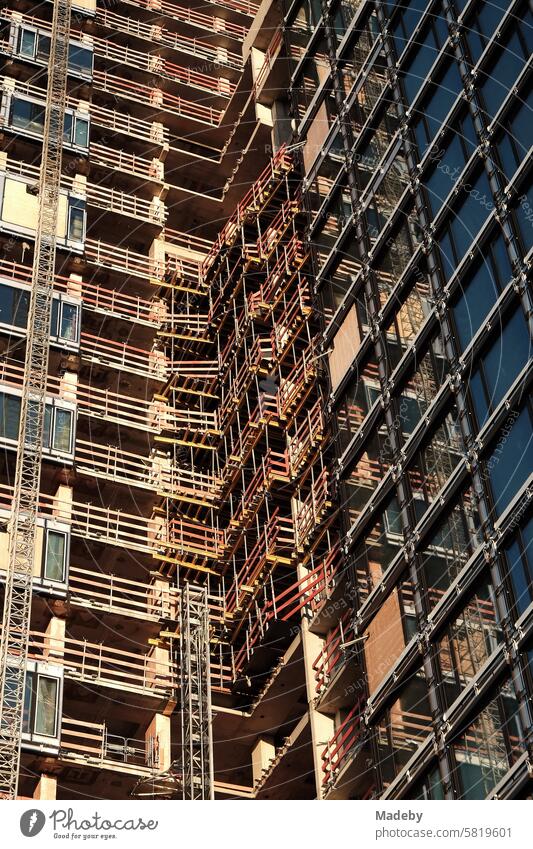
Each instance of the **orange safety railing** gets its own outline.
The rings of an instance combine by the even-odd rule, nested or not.
[[[219,371],[219,367],[218,360],[186,360],[181,359],[174,361],[170,361],[168,365],[171,372],[182,377],[186,377],[212,381],[218,377]]]
[[[176,4],[170,0],[122,0],[125,4],[147,9],[153,14],[161,13],[175,20],[180,21],[205,29],[211,33],[218,32],[240,40],[244,39],[247,31],[246,27],[238,25],[224,19],[207,15],[190,8]]]
[[[249,0],[209,0],[213,5],[226,7],[233,10],[250,17],[254,17],[259,9],[259,4],[254,3]]]
[[[314,531],[320,524],[327,512],[330,505],[329,498],[329,474],[327,469],[323,469],[312,485],[311,490],[305,500],[299,507],[295,515],[295,536],[297,549],[300,551],[306,546]]]
[[[97,768],[107,768],[142,776],[152,776],[159,767],[159,741],[157,736],[142,740],[110,734],[105,723],[95,723],[75,720],[63,715],[61,722],[61,737],[60,741],[61,759],[77,762],[80,757],[84,766],[91,765]]]
[[[172,245],[176,245],[195,252],[206,254],[212,245],[212,241],[187,232],[177,230],[166,226],[162,235],[165,241]]]
[[[161,400],[148,400],[133,398],[108,389],[101,389],[95,386],[79,382],[74,386],[68,386],[68,399],[75,402],[79,413],[97,419],[119,424],[126,428],[131,427],[155,433],[165,431],[178,432],[182,430],[193,430],[201,433],[217,431],[218,421],[216,412],[206,412],[190,409],[178,409]],[[0,359],[0,384],[19,387],[23,384],[24,367],[14,361]],[[47,392],[54,396],[63,396],[63,387],[60,378],[48,375]]]
[[[313,664],[316,684],[315,691],[318,696],[323,694],[332,678],[345,661],[346,655],[344,644],[352,639],[355,635],[353,615],[353,611],[347,610],[340,619],[338,625],[330,632]]]
[[[211,32],[220,32],[241,40],[245,37],[247,31],[245,27],[218,17],[209,16],[192,9],[174,5],[170,0],[123,0],[126,4],[146,8],[154,13],[160,11],[176,20],[180,20],[195,26],[204,28]],[[41,32],[51,33],[50,24],[42,19],[28,15],[22,15],[22,21],[38,28]],[[78,40],[83,40],[83,34],[80,30],[71,29],[71,38]],[[2,17],[9,20],[14,14],[14,10],[2,10]],[[99,14],[98,19],[105,21],[105,15]]]
[[[324,600],[329,597],[335,585],[335,576],[338,571],[340,562],[338,546],[334,546],[305,577],[297,581],[277,595],[273,596],[265,605],[265,610],[282,621],[288,621],[306,608],[312,613],[316,612],[321,606]]]
[[[231,443],[227,457],[225,469],[227,469],[227,475],[231,476],[239,471],[241,464],[245,462],[251,451],[260,439],[262,432],[262,425],[266,424],[269,419],[273,417],[273,414],[265,411],[261,405],[258,405],[251,414],[243,429],[239,433],[237,439]]]
[[[271,348],[273,356],[279,360],[301,328],[306,317],[311,312],[310,297],[307,281],[305,279],[297,285],[295,293],[280,317],[276,321],[273,330],[270,334]],[[265,305],[263,292],[257,293],[253,292],[248,297],[248,308],[244,308],[235,319],[235,326],[224,347],[219,353],[219,363],[222,374],[230,368],[238,352],[238,343],[243,340],[247,329],[252,321],[253,312],[260,308],[273,309],[275,305],[272,301]]]
[[[306,254],[303,249],[303,244],[295,233],[286,246],[281,246],[279,258],[263,284],[259,288],[256,292],[248,294],[248,306],[252,313],[260,309],[272,310],[277,304],[282,296],[284,290],[294,274],[306,259]]]
[[[311,451],[323,440],[326,427],[323,412],[323,402],[319,398],[311,408],[304,412],[304,418],[295,420],[294,431],[287,434],[288,455],[293,476],[297,474],[305,463]]]
[[[53,290],[68,294],[75,298],[81,298],[83,308],[97,312],[102,312],[123,319],[156,327],[169,320],[166,302],[159,298],[149,299],[127,294],[120,290],[113,289],[60,275],[56,275],[53,281]],[[32,274],[31,267],[17,262],[0,259],[0,277],[30,287]]]
[[[282,380],[278,393],[276,401],[276,406],[277,414],[286,418],[292,412],[298,403],[302,401],[305,396],[307,389],[311,387],[313,381],[317,374],[315,346],[313,342],[302,354],[299,360],[295,365],[287,377]]]
[[[112,61],[114,67],[118,64],[132,67],[173,81],[191,87],[219,96],[229,98],[236,88],[235,83],[223,78],[208,75],[174,63],[155,53],[138,51],[128,46],[119,46],[106,39],[93,37],[95,55]]]
[[[90,109],[91,122],[96,125],[150,142],[154,146],[168,144],[170,136],[168,128],[159,123],[152,123],[131,115],[125,114],[117,110],[106,108],[91,102]]]
[[[199,522],[195,522],[181,517],[177,517],[170,520],[168,524],[168,538],[161,541],[161,545],[180,554],[188,554],[197,555],[213,559],[221,558],[224,550],[225,538],[224,532]]]
[[[219,362],[222,376],[231,366],[238,349],[239,344],[244,338],[246,331],[250,325],[251,321],[251,313],[245,309],[242,309],[238,316],[234,320],[234,329],[229,336],[224,348],[219,353]],[[235,356],[230,356],[232,351]]]
[[[84,332],[81,332],[80,347],[85,360],[95,364],[103,364],[112,368],[116,368],[159,381],[165,381],[171,370],[171,364],[161,351],[153,350],[146,350],[123,342],[119,342]]]
[[[129,617],[155,621],[162,619],[176,619],[179,591],[176,587],[144,584],[100,571],[92,571],[70,564],[68,579],[69,601],[73,604],[91,609],[121,614]]]
[[[282,29],[280,28],[275,33],[266,51],[263,63],[257,75],[253,88],[254,96],[263,85],[273,65],[282,43]]]
[[[167,214],[165,204],[156,200],[150,201],[138,197],[134,194],[123,192],[112,187],[102,186],[87,182],[80,191],[86,199],[87,203],[98,208],[143,220],[163,227]],[[6,172],[18,174],[29,179],[39,180],[39,168],[18,160],[6,159]],[[63,176],[62,181],[63,187],[76,190],[76,179]]]
[[[220,693],[230,693],[234,677],[232,673],[232,667],[226,663],[218,662],[211,657],[210,665],[211,681],[211,690]]]
[[[103,312],[113,316],[135,322],[159,327],[168,320],[167,303],[161,299],[148,299],[126,294],[119,290],[106,288],[102,286],[84,282],[74,284],[80,289],[83,307],[96,312]],[[75,295],[76,291],[69,282],[68,278],[56,277],[54,287]]]
[[[272,347],[278,361],[282,359],[284,354],[297,337],[312,309],[307,281],[303,280],[295,289],[293,296],[282,313],[276,321],[271,333]]]
[[[46,90],[29,82],[18,80],[12,80],[10,79],[8,84],[5,79],[0,82],[0,87],[5,91],[13,91],[14,94],[19,94],[24,93],[41,100],[45,103],[46,97]],[[76,109],[78,104],[78,99],[67,95],[66,105],[70,108]],[[10,88],[13,81],[15,85],[14,89]],[[4,10],[3,15],[7,14],[6,10]]]
[[[275,453],[270,448],[264,457],[262,457],[259,465],[249,484],[239,498],[238,506],[233,510],[228,537],[232,536],[230,532],[247,527],[259,508],[273,480],[286,481],[290,480],[290,471],[286,454]]]
[[[201,261],[172,255],[168,255],[166,259],[165,268],[166,275],[170,284],[176,288],[194,293],[198,292],[203,294],[207,293],[208,288],[203,276],[202,265]]]
[[[43,517],[52,517],[70,524],[73,536],[97,541],[104,544],[128,548],[135,551],[151,554],[155,554],[159,546],[168,544],[166,537],[166,524],[160,519],[152,519],[123,511],[84,502],[64,501],[57,497],[40,493],[38,503],[38,514]],[[8,513],[11,509],[13,496],[13,487],[5,484],[0,484],[0,508]]]
[[[131,427],[155,433],[168,430],[176,432],[184,429],[197,430],[201,432],[216,429],[217,422],[215,413],[182,410],[171,407],[165,401],[136,399],[107,389],[103,390],[91,385],[77,383],[75,399],[79,412],[88,416],[119,424],[126,428]]]
[[[341,769],[355,752],[357,745],[362,738],[365,728],[363,719],[364,699],[360,698],[356,703],[326,746],[322,754],[322,770],[323,774],[322,783],[327,786],[333,783]]]
[[[62,638],[39,631],[30,631],[28,654],[29,660],[46,661],[64,666],[66,677],[77,679],[104,686],[110,686],[160,697],[173,695],[178,684],[175,664],[169,660],[157,659],[149,654],[122,650],[99,643],[92,643],[86,640],[79,640],[66,636]]]
[[[256,605],[254,614],[246,631],[244,643],[236,654],[234,660],[235,673],[239,672],[250,657],[254,648],[261,640],[270,622],[278,620],[286,623],[299,616],[304,608],[312,612],[319,609],[325,599],[330,595],[333,588],[335,575],[339,567],[339,552],[336,545],[305,577],[293,583],[277,594],[264,581],[261,590],[264,596],[264,600],[261,606]],[[276,541],[278,547],[274,549],[273,558],[279,557],[278,552],[285,558],[295,547],[291,520],[281,519],[280,535]],[[251,603],[243,607],[244,612],[250,608]],[[236,588],[232,585],[234,601],[236,592]]]
[[[101,445],[77,438],[75,449],[76,471],[135,488],[143,488],[166,497],[181,499],[195,503],[213,503],[219,498],[223,484],[222,479],[201,471],[175,467],[166,455],[154,453],[148,457],[127,451],[114,445]]]
[[[139,253],[128,248],[124,248],[98,240],[86,237],[85,244],[85,258],[89,263],[119,272],[129,276],[137,277],[152,282],[163,283],[165,268],[165,263],[151,260],[148,256]]]
[[[280,557],[289,560],[293,544],[292,520],[288,518],[279,516],[279,509],[277,508],[264,526],[253,548],[241,568],[236,574],[226,594],[225,602],[226,614],[231,615],[242,606],[247,597],[253,592],[253,587],[268,560],[274,562]]]
[[[155,199],[151,201],[140,198],[133,194],[120,191],[111,187],[99,186],[87,182],[86,187],[86,199],[88,204],[97,208],[130,217],[163,227],[168,214],[165,204]]]
[[[286,145],[282,145],[259,177],[242,199],[234,212],[220,232],[203,264],[206,273],[213,264],[216,257],[226,244],[233,244],[243,222],[247,216],[260,210],[270,195],[269,187],[285,173],[290,170],[293,164],[292,157],[287,153]]]
[[[273,220],[269,225],[265,232],[260,235],[254,245],[246,245],[244,249],[245,255],[252,261],[261,261],[269,258],[272,254],[291,224],[300,209],[300,200],[289,198],[284,202]]]
[[[269,362],[272,358],[272,353],[270,341],[257,337],[250,350],[246,355],[236,375],[232,375],[225,390],[220,411],[220,427],[223,431],[231,420],[235,410],[238,406],[251,382],[263,363]]]
[[[159,88],[155,88],[103,71],[95,70],[93,76],[94,85],[101,90],[138,102],[157,109],[168,111],[174,115],[179,115],[189,119],[215,126],[219,126],[225,111],[209,106],[203,105],[169,93]]]
[[[105,9],[96,8],[95,18],[98,23],[117,32],[123,32],[147,40],[152,45],[156,42],[172,48],[178,51],[214,62],[218,64],[239,70],[242,69],[242,56],[224,49],[220,49],[215,45],[180,33],[176,33],[159,25],[154,25],[120,15]]]

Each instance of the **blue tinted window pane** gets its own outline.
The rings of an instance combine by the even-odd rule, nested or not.
[[[69,47],[69,70],[85,72],[91,71],[93,58],[92,57],[92,51],[86,48],[84,48],[71,44]]]
[[[524,57],[520,41],[516,30],[507,41],[502,52],[496,60],[490,67],[490,72],[481,74],[481,79],[484,80],[481,86],[486,110],[492,120],[506,96],[515,82],[523,67]]]
[[[406,74],[404,78],[404,84],[407,98],[410,103],[413,101],[438,53],[437,43],[431,29],[424,35],[424,41],[416,51],[406,68]]]
[[[440,84],[427,106],[426,115],[429,127],[430,138],[433,138],[437,133],[444,119],[450,110],[458,95],[462,87],[459,71],[454,61],[442,79]]]
[[[485,44],[484,40],[481,36],[476,27],[473,27],[468,33],[468,44],[473,64],[477,64],[483,52]]]
[[[23,29],[20,34],[20,41],[19,52],[24,56],[34,58],[36,38],[36,33],[30,30],[25,30]]]
[[[491,239],[492,254],[495,262],[495,266],[497,270],[497,279],[502,290],[512,277],[512,271],[508,254],[503,237],[501,234],[495,239]]]
[[[502,433],[488,460],[488,470],[494,498],[496,514],[501,515],[529,476],[533,463],[533,432],[528,409],[524,409],[516,419],[509,418],[509,423]]]
[[[533,244],[533,187],[529,187],[525,192],[521,192],[515,210],[526,254],[530,250]]]
[[[443,14],[437,11],[433,19],[433,23],[436,31],[437,41],[439,47],[442,47],[448,39],[449,35],[448,25],[447,24],[446,19]]]
[[[483,768],[480,764],[463,762],[458,762],[458,770],[461,780],[461,784],[464,789],[459,798],[471,800],[483,800],[486,796],[486,789]]]
[[[531,354],[531,344],[528,329],[521,309],[519,308],[514,314],[506,325],[501,336],[485,356],[484,360],[486,384],[490,395],[490,403],[493,409],[497,406],[520,372],[528,362]]]
[[[488,417],[489,412],[480,371],[478,368],[471,376],[469,380],[469,385],[478,423],[480,429],[484,424]]]
[[[467,250],[483,225],[493,208],[492,195],[486,174],[483,170],[474,183],[466,183],[463,192],[466,196],[456,209],[451,221],[451,227],[458,256],[462,256]]]
[[[485,35],[486,39],[490,40],[498,24],[509,5],[508,0],[487,0],[487,2],[483,3],[480,9],[477,13],[477,18],[481,32]]]
[[[489,0],[481,5],[481,6],[469,20],[469,26],[467,30],[468,36],[468,41],[474,62],[477,62],[489,41],[508,6],[508,0]]]
[[[462,138],[466,151],[467,158],[469,158],[477,147],[478,145],[478,139],[473,122],[469,114],[467,114],[461,123]]]
[[[480,327],[485,317],[498,298],[499,293],[488,262],[483,262],[472,276],[466,279],[463,291],[454,308],[455,322],[462,350],[464,350]]]
[[[530,574],[533,574],[533,519],[530,519],[529,521],[522,530],[522,534],[524,546],[524,552],[529,566]]]
[[[432,211],[435,216],[453,187],[463,169],[465,161],[461,140],[459,136],[455,135],[451,139],[439,161],[425,181]]]
[[[19,435],[19,429],[21,402],[20,397],[6,394],[3,391],[0,395],[0,437],[13,440],[17,440]]]
[[[27,323],[28,310],[29,306],[29,293],[11,286],[0,284],[0,322],[14,325],[18,327],[25,327]]]
[[[401,21],[396,24],[393,30],[393,37],[397,56],[400,56],[407,43],[407,39],[404,35],[404,32],[402,23]]]
[[[523,16],[521,28],[521,33],[526,43],[526,49],[528,54],[533,53],[533,15],[530,9],[527,9]]]
[[[523,613],[531,601],[528,578],[525,572],[518,543],[515,541],[506,548],[506,557],[509,571],[514,592],[516,606],[519,614]]]
[[[74,143],[79,146],[84,147],[88,147],[88,120],[76,118],[75,125]]]
[[[441,260],[444,273],[447,280],[450,278],[456,266],[456,263],[453,251],[449,234],[446,231],[441,237],[439,241],[441,256]]]
[[[53,298],[51,306],[51,318],[50,329],[51,335],[56,336],[58,335],[58,326],[59,306],[59,302]]]
[[[415,124],[415,133],[418,142],[420,156],[423,156],[430,140],[434,138],[444,119],[450,110],[462,88],[462,84],[458,68],[455,61],[451,60],[448,68],[424,105],[421,110],[427,122],[427,128],[422,131]]]
[[[512,104],[512,110],[508,122],[508,129],[503,135],[498,143],[498,148],[505,176],[509,182],[516,170],[527,155],[531,142],[531,124],[533,117],[533,88],[523,103],[518,100]]]
[[[510,127],[510,132],[513,138],[519,154],[522,158],[528,151],[532,142],[531,129],[531,125],[533,117],[533,89],[531,89],[519,107],[517,113],[511,118]]]
[[[73,115],[69,113],[65,113],[64,118],[63,140],[66,144],[70,144],[72,140],[72,133]]]
[[[509,136],[505,135],[498,145],[498,150],[500,155],[505,183],[509,182],[514,174],[518,164],[515,152]]]
[[[414,131],[419,152],[419,157],[422,158],[429,144],[430,140],[427,133],[426,128],[425,122],[419,121],[414,127]]]
[[[45,410],[44,424],[43,435],[43,447],[48,448],[50,447],[51,435],[51,431],[52,409],[50,405],[46,403]]]

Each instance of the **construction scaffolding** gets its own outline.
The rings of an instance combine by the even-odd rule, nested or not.
[[[102,767],[102,784],[114,794],[111,773],[118,772],[126,795],[189,799],[252,795],[251,782],[228,783],[224,766],[218,776],[213,757],[213,725],[218,703],[241,709],[262,690],[292,638],[294,624],[328,589],[337,537],[331,525],[332,483],[329,474],[329,430],[324,408],[316,308],[302,232],[303,215],[297,163],[284,144],[269,161],[265,151],[259,175],[236,204],[225,205],[223,228],[214,240],[180,230],[172,213],[177,187],[166,183],[165,174],[181,170],[187,150],[182,139],[186,118],[199,125],[197,173],[208,162],[217,170],[225,153],[207,143],[239,91],[240,53],[227,48],[244,36],[242,3],[228,2],[216,24],[220,45],[184,34],[215,19],[172,3],[159,4],[160,27],[147,29],[144,6],[122,0],[119,7],[76,18],[70,44],[80,44],[82,64],[71,68],[62,103],[71,121],[84,122],[76,143],[65,136],[66,163],[55,194],[77,213],[75,234],[64,231],[47,279],[54,324],[41,388],[47,419],[41,478],[34,487],[38,549],[31,555],[37,587],[58,600],[52,614],[43,611],[36,593],[21,664],[29,669],[25,696],[31,701],[41,676],[56,682],[55,739],[39,739],[31,711],[24,716],[22,738],[25,763],[37,756],[36,772],[49,768],[34,752],[47,752],[64,766]],[[20,262],[6,256],[0,262],[0,279],[8,309],[3,315],[22,345],[32,346],[34,318],[23,311],[34,281],[23,249]],[[37,16],[25,7],[0,15],[7,38],[0,46],[14,64],[28,58],[18,50],[26,26],[45,44],[55,37],[46,7]],[[26,150],[14,146],[0,158],[0,167],[15,196],[31,196],[39,175]],[[18,97],[40,107],[47,98],[36,77],[22,74],[2,79],[0,108],[6,126]],[[0,364],[1,401],[16,419],[18,399],[30,384],[18,358],[8,349]],[[102,700],[119,689],[134,707],[95,723],[77,697],[77,684],[91,684]],[[5,434],[7,471],[0,483],[0,517],[20,511],[9,468],[17,451],[11,420]],[[183,65],[184,55],[204,55],[207,48],[220,65],[213,77]],[[97,625],[89,640],[77,624],[90,612]],[[146,53],[141,42],[157,38],[165,54]],[[46,138],[37,121],[30,125],[34,143]],[[142,706],[143,723],[131,729],[137,706]],[[165,17],[187,25],[178,33]],[[309,581],[299,581],[299,568],[309,570]],[[78,100],[80,77],[87,99]],[[126,16],[134,5],[138,20]],[[4,620],[3,641],[10,636]]]

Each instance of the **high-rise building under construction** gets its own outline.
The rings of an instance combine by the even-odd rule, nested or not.
[[[1,638],[0,797],[52,799],[401,799],[522,798],[533,791],[533,413],[531,383],[533,201],[530,160],[532,15],[526,0],[293,0],[52,0],[6,0],[0,10],[2,71],[0,113],[0,578],[4,609]]]

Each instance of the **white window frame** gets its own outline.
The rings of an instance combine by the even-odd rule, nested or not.
[[[66,339],[57,332],[53,332],[55,328],[51,327],[50,336],[50,341],[51,345],[59,345],[63,348],[67,348],[73,350],[79,350],[80,344],[82,310],[83,308],[82,299],[74,297],[68,294],[53,293],[53,302],[58,304],[58,319],[57,330],[60,331],[64,305],[76,308],[77,312],[75,335],[75,339]],[[16,335],[24,338],[27,332],[27,327],[17,325],[4,321],[0,321],[0,331],[8,332],[12,336]],[[29,297],[30,291],[28,286],[17,285],[14,281],[0,277],[0,286],[20,292],[25,292]]]
[[[41,679],[46,679],[55,682],[55,695],[54,718],[53,716],[54,724],[53,733],[49,734],[42,731],[37,731],[34,727],[31,731],[32,736],[47,737],[45,738],[56,739],[58,736],[58,717],[59,695],[60,690],[59,681],[57,677],[37,671],[34,675],[36,679],[35,696],[35,706],[33,712],[33,720],[36,721],[39,703],[39,683]]]
[[[74,347],[78,350],[80,343],[81,321],[82,304],[80,300],[76,300],[60,294],[53,296],[53,300],[57,305],[57,328],[50,328],[50,340],[52,344],[56,343],[68,347]],[[77,313],[75,327],[75,337],[72,339],[68,339],[60,335],[64,306],[74,307]]]
[[[86,236],[87,216],[86,203],[84,198],[75,197],[75,198],[69,195],[68,200],[67,219],[65,239],[66,244],[70,246],[74,245],[83,247]],[[71,238],[70,232],[72,213],[74,209],[83,213],[83,229],[81,240]],[[83,207],[78,206],[74,201],[83,203]]]
[[[79,253],[83,253],[86,234],[87,218],[86,197],[74,194],[66,190],[61,190],[60,195],[67,199],[66,231],[64,236],[58,236],[56,243],[58,247],[67,247],[71,250]],[[69,233],[71,217],[71,209],[78,203],[83,213],[83,232],[81,241],[69,238]],[[17,174],[3,171],[0,174],[0,209],[3,209],[5,194],[5,186],[6,180],[20,182],[27,187],[32,186],[32,181]],[[0,213],[0,230],[19,235],[26,235],[35,238],[35,228],[4,222]]]
[[[50,418],[50,426],[49,430],[50,436],[50,444],[42,446],[43,455],[53,459],[56,455],[62,458],[73,458],[74,452],[75,437],[76,409],[75,405],[65,402],[61,399],[51,399],[47,397],[45,404],[46,407],[51,409]],[[55,447],[57,412],[58,410],[62,412],[68,412],[70,415],[71,423],[69,445],[69,450],[65,451]]]
[[[29,731],[23,731],[22,738],[24,743],[30,747],[37,745],[41,749],[43,745],[55,748],[59,746],[63,696],[63,668],[45,662],[28,660],[26,667],[27,677],[31,676],[35,681],[35,703],[32,707],[30,718],[33,716]],[[54,717],[54,736],[35,731],[34,723],[37,711],[38,687],[39,678],[48,678],[56,681],[56,699]]]
[[[50,586],[67,585],[68,568],[70,553],[70,543],[71,537],[70,528],[65,526],[58,527],[51,523],[45,521],[43,528],[43,542],[41,558],[41,574],[40,578],[43,584]],[[65,541],[63,563],[62,579],[51,578],[46,575],[47,560],[48,542],[50,533],[57,534],[63,536]]]
[[[80,112],[71,108],[67,108],[64,113],[72,118],[72,125],[70,139],[63,142],[65,148],[81,152],[88,152],[89,148],[90,128],[90,114],[85,112]],[[13,123],[13,109],[16,101],[21,101],[45,108],[45,102],[15,90],[9,93],[7,101],[2,110],[4,116],[5,128],[19,134],[42,140],[43,136],[43,132],[37,132],[28,128],[15,127]],[[75,143],[76,127],[78,121],[84,121],[87,125],[87,145],[82,145]]]
[[[51,34],[48,30],[29,25],[24,21],[12,23],[12,28],[10,34],[14,54],[23,60],[32,62],[45,67],[48,62],[37,55],[39,37],[43,37],[51,39]],[[92,59],[90,68],[85,71],[74,69],[69,64],[68,71],[69,76],[72,76],[86,80],[92,80],[94,68],[94,45],[71,39],[69,42],[69,47],[75,47],[90,52]],[[21,51],[20,46],[23,32],[32,32],[35,36],[33,56],[28,56]]]
[[[75,403],[59,398],[55,398],[47,395],[45,401],[45,406],[51,409],[50,426],[50,445],[43,445],[42,450],[45,457],[53,460],[56,457],[60,458],[62,462],[67,459],[74,460],[74,453],[76,430],[77,408]],[[55,435],[56,410],[67,411],[71,417],[70,442],[68,452],[53,447]],[[13,389],[2,384],[0,386],[0,393],[7,396],[21,398],[21,391]],[[16,448],[18,443],[18,439],[5,437],[0,437],[0,444]]]

